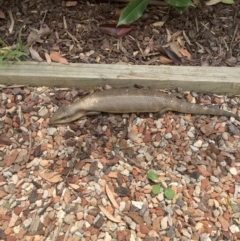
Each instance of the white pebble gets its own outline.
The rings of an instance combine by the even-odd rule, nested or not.
[[[200,148],[202,145],[203,141],[201,140],[199,140],[195,142],[194,145],[196,147]]]
[[[161,227],[163,230],[167,229],[168,223],[167,225],[168,219],[168,217],[166,216],[162,218],[161,221]]]
[[[171,139],[172,138],[172,134],[171,133],[167,133],[167,135],[166,133],[164,137],[167,139]]]
[[[233,175],[237,175],[237,169],[234,167],[230,167],[229,170],[229,172]]]
[[[240,232],[240,230],[238,226],[234,224],[229,227],[231,233],[236,233]]]
[[[190,145],[191,150],[195,152],[199,151],[199,148],[192,145]]]
[[[129,170],[125,169],[123,169],[125,170],[121,172],[122,175],[129,176]]]

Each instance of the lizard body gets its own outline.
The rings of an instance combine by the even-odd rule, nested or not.
[[[127,113],[150,112],[158,112],[163,113],[169,110],[184,113],[212,115],[232,117],[239,119],[238,115],[231,112],[225,111],[213,106],[205,106],[197,104],[192,104],[179,99],[174,96],[152,90],[146,89],[112,89],[93,93],[87,96],[78,101],[68,104],[62,106],[55,112],[50,120],[51,124],[56,124],[67,123],[73,121],[82,117],[82,116],[89,115],[100,114],[101,112],[116,113]]]

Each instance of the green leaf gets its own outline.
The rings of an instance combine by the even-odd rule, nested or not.
[[[164,0],[165,2],[174,7],[185,7],[194,6],[193,2],[190,0]]]
[[[150,0],[131,0],[128,4],[124,9],[121,14],[118,22],[117,27],[120,25],[126,25],[131,23],[135,21],[141,17],[144,11],[147,7],[147,4],[148,6]]]
[[[156,195],[158,195],[162,190],[162,188],[160,184],[155,184],[157,185],[153,185],[152,188],[152,193]]]
[[[176,193],[172,190],[174,189],[168,188],[166,188],[164,192],[164,196],[165,195],[167,199],[172,200],[174,198],[175,194]]]
[[[229,4],[234,4],[234,0],[221,0],[222,3]]]
[[[150,180],[155,182],[156,181],[158,180],[158,176],[154,171],[150,170],[149,172],[148,170],[147,176],[149,180],[150,178]]]
[[[181,14],[186,11],[189,6],[186,6],[182,7],[173,7]]]

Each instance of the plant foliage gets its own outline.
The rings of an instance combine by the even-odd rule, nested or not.
[[[150,1],[151,0],[131,0],[121,13],[117,26],[123,25],[127,25],[135,21],[140,18],[147,7]],[[194,7],[195,6],[192,0],[163,0],[167,3],[174,8],[181,14],[185,11],[190,7]],[[233,4],[235,0],[220,0],[218,1],[224,3],[229,4]]]
[[[21,36],[22,34],[22,27],[19,32],[17,40],[17,44],[13,47],[9,47],[0,37],[0,45],[2,46],[0,49],[0,65],[6,61],[12,61],[10,60],[22,62],[21,61],[20,58],[24,56],[27,57],[29,56],[27,49],[28,46],[23,44]]]

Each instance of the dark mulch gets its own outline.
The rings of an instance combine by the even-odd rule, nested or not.
[[[44,1],[40,0],[30,1],[13,1],[0,1],[1,5],[0,9],[5,15],[5,19],[0,19],[0,37],[10,46],[16,44],[18,32],[23,25],[22,36],[23,41],[25,44],[30,33],[34,29],[46,28],[46,24],[50,29],[51,33],[49,35],[42,37],[43,42],[31,44],[32,46],[40,55],[44,59],[44,52],[57,51],[70,62],[75,63],[105,63],[109,64],[116,63],[143,64],[159,65],[160,47],[164,47],[169,48],[171,36],[180,31],[176,41],[192,55],[190,61],[186,57],[182,57],[182,65],[227,66],[240,66],[240,36],[239,32],[240,18],[240,1],[237,0],[235,5],[229,5],[219,4],[211,6],[206,6],[204,2],[200,1],[197,7],[189,9],[186,13],[180,15],[173,9],[166,6],[149,6],[141,19],[131,25],[132,29],[130,32],[120,37],[116,36],[110,36],[99,31],[99,24],[106,23],[116,20],[116,10],[122,8],[127,4],[121,3],[115,3],[88,1],[79,1],[74,7],[66,7],[67,1]],[[9,34],[10,19],[8,13],[11,9],[15,21],[13,32]],[[152,24],[164,21],[164,25],[160,27]],[[64,29],[64,17],[66,24],[68,30]]]

